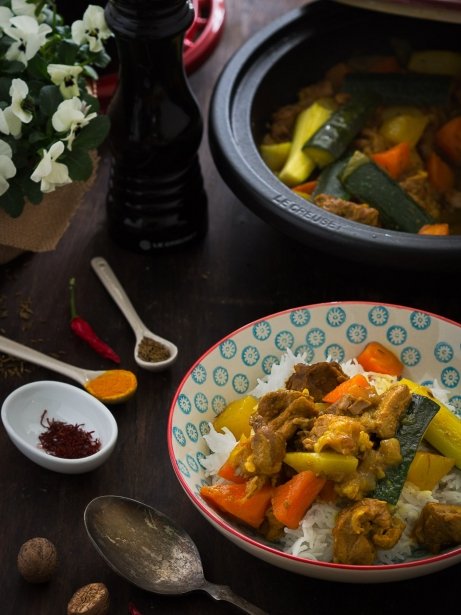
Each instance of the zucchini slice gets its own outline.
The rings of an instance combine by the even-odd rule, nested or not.
[[[398,465],[388,468],[385,477],[378,481],[373,496],[374,498],[387,501],[391,504],[395,505],[399,499],[401,491],[406,480],[409,468],[414,458],[421,441],[430,422],[439,410],[439,405],[427,397],[417,394],[412,394],[412,399],[406,412],[400,423],[396,436],[399,440],[402,458],[402,462]]]
[[[346,103],[336,110],[331,116],[306,142],[303,147],[304,154],[314,161],[322,169],[341,157],[346,151],[355,137],[364,125],[376,104],[377,100],[373,94],[361,94],[353,97]]]
[[[349,156],[346,156],[326,166],[319,175],[316,187],[311,195],[314,197],[320,194],[325,194],[346,200],[350,200],[350,195],[341,181],[340,181],[339,177],[349,160]]]
[[[366,93],[374,93],[379,99],[381,104],[390,105],[415,105],[419,106],[432,105],[445,105],[449,104],[454,79],[446,75],[433,75],[413,73],[357,73],[346,74],[342,90],[354,96]]]
[[[374,207],[380,212],[381,221],[385,227],[416,234],[423,225],[435,223],[433,217],[427,212],[413,199],[383,170],[362,152],[355,151],[340,176],[341,181],[349,192],[362,202]]]
[[[423,438],[445,457],[454,458],[456,466],[461,470],[461,419],[457,416],[438,400],[434,398],[427,388],[408,379],[402,378],[400,382],[407,385],[411,392],[426,396],[434,400],[439,406],[440,410],[431,422]]]

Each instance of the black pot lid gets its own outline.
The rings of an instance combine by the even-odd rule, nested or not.
[[[337,2],[365,9],[418,18],[457,23],[461,23],[461,4],[460,0],[336,0]]]

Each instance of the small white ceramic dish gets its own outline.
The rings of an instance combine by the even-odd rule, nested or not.
[[[69,474],[85,473],[95,469],[107,460],[113,451],[117,440],[118,430],[115,419],[107,407],[90,394],[75,386],[54,381],[37,381],[20,387],[11,393],[3,402],[1,412],[3,424],[11,440],[20,451],[32,461],[49,470]],[[45,452],[39,445],[39,435],[45,430],[39,422],[44,411],[47,410],[47,418],[61,421],[71,424],[80,424],[85,431],[93,431],[93,437],[101,439],[101,447],[99,451],[87,457],[76,459],[68,459],[56,457]]]
[[[365,566],[344,565],[305,559],[283,552],[276,544],[263,541],[261,537],[224,517],[205,502],[200,495],[201,486],[210,482],[202,462],[209,450],[203,436],[209,432],[209,423],[232,401],[249,393],[257,385],[257,379],[269,374],[272,366],[289,347],[295,354],[306,353],[308,362],[314,363],[330,357],[341,362],[356,356],[368,341],[378,341],[392,349],[405,366],[404,376],[429,385],[435,378],[448,393],[450,404],[461,417],[461,324],[421,310],[401,306],[368,302],[334,302],[323,304],[303,306],[264,317],[233,332],[215,344],[198,359],[185,376],[174,397],[169,415],[168,438],[170,458],[179,481],[191,501],[210,524],[239,547],[271,564],[298,574],[326,580],[357,583],[398,581],[428,574],[461,562],[461,545],[437,555],[396,564]]]

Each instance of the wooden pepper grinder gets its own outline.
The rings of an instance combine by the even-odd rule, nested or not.
[[[183,63],[183,47],[184,35],[195,18],[192,3],[186,0],[110,0],[105,8],[106,21],[114,34],[118,53],[119,67],[118,87],[108,110],[111,121],[110,145],[112,154],[111,169],[107,203],[107,217],[109,233],[119,245],[137,252],[148,253],[179,246],[203,237],[207,228],[207,203],[198,155],[203,129],[201,112],[188,84]]]

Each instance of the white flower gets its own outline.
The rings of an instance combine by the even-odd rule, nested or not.
[[[16,138],[21,137],[21,132],[22,124],[20,119],[14,114],[11,105],[2,110],[0,108],[0,132],[7,135],[12,135]]]
[[[41,182],[40,188],[42,192],[46,193],[54,191],[58,187],[65,185],[72,182],[69,176],[68,169],[66,165],[56,161],[65,149],[63,141],[58,141],[52,145],[48,151],[44,151],[42,159],[31,176],[32,181],[37,182]]]
[[[23,15],[27,15],[34,18],[36,6],[26,0],[12,0],[11,5],[11,11],[9,7],[1,6],[0,9],[0,28],[4,28],[6,26],[10,26],[10,20],[15,14],[16,16]]]
[[[34,17],[35,13],[36,5],[32,3],[27,0],[12,0],[11,5],[12,10],[15,15],[26,15]]]
[[[83,16],[83,20],[78,20],[73,23],[71,29],[73,41],[80,45],[87,42],[91,51],[96,53],[104,49],[103,45],[103,41],[109,38],[112,34],[106,23],[104,15],[104,10],[102,6],[89,5]]]
[[[4,32],[11,38],[18,42],[11,44],[6,54],[7,60],[17,60],[27,65],[28,61],[32,59],[46,40],[46,36],[52,31],[51,27],[46,24],[39,24],[35,18],[27,15],[21,15],[10,18],[10,26],[4,26]]]
[[[78,75],[82,72],[82,68],[78,66],[72,66],[57,64],[48,64],[47,69],[53,83],[59,87],[61,93],[65,99],[69,99],[75,96],[78,96],[80,92],[77,81]]]
[[[12,99],[11,104],[11,109],[14,115],[23,123],[28,123],[32,120],[33,116],[31,112],[25,108],[25,102],[29,92],[28,84],[21,79],[16,78],[12,80],[12,83],[9,92]]]
[[[13,16],[13,14],[11,10],[7,7],[1,6],[0,9],[0,27],[3,28],[10,25],[10,20]]]
[[[0,140],[0,196],[4,194],[8,190],[9,186],[9,182],[7,180],[15,176],[16,174],[16,168],[12,161],[12,150],[9,144],[2,140]]]
[[[1,108],[0,111],[0,131],[4,134],[9,135],[10,133],[10,129],[6,118],[5,117],[4,112]]]
[[[73,97],[72,99],[63,101],[58,107],[52,118],[52,127],[58,132],[65,132],[69,134],[63,140],[68,142],[68,149],[72,150],[72,144],[78,132],[94,118],[98,115],[96,112],[88,114],[89,106],[77,97]]]

